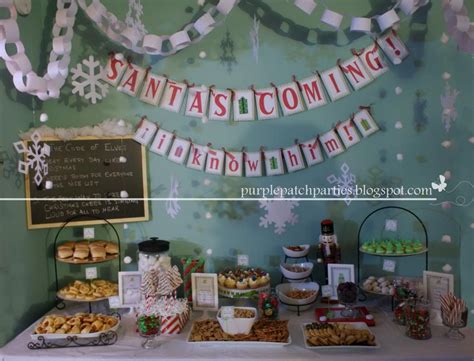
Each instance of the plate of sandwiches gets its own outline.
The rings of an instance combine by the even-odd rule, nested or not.
[[[311,323],[306,323],[302,325],[305,346],[307,349],[324,350],[335,350],[346,349],[353,350],[360,349],[367,350],[380,348],[380,345],[366,323],[362,322],[355,322],[347,323],[343,322],[333,323],[324,323],[315,322]]]
[[[98,279],[84,281],[77,280],[60,289],[57,293],[58,297],[64,300],[79,302],[91,302],[104,300],[109,298],[109,297],[118,295],[118,284],[110,281]]]
[[[114,259],[119,256],[119,248],[117,243],[108,241],[102,241],[98,240],[94,241],[89,241],[85,240],[83,241],[70,241],[59,244],[56,251],[56,259],[61,262],[77,264],[98,263]]]
[[[92,338],[97,337],[104,333],[115,331],[119,328],[120,321],[117,317],[91,313],[79,313],[72,315],[57,315],[55,314],[47,315],[37,323],[31,337],[33,341],[38,341],[39,337],[42,337],[46,340],[65,340],[69,337],[84,338]]]

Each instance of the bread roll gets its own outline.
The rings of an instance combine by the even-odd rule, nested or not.
[[[76,248],[74,252],[73,257],[79,259],[84,259],[88,258],[89,254],[89,248]]]
[[[91,254],[94,259],[99,259],[106,258],[106,251],[104,247],[99,247],[95,246],[97,247],[92,247],[90,248]]]
[[[97,240],[99,241],[94,241],[90,243],[90,245],[91,247],[96,246],[104,247],[106,246],[108,242],[107,241],[103,241]]]
[[[73,256],[74,252],[72,248],[71,247],[63,246],[59,246],[57,250],[57,254],[59,258],[63,259],[68,258]]]
[[[118,246],[116,243],[108,242],[106,248],[106,252],[109,254],[117,254],[119,253]]]

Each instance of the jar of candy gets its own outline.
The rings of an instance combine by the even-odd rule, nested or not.
[[[422,300],[415,300],[408,302],[406,317],[406,335],[414,339],[422,340],[431,338],[430,317],[430,303]]]
[[[168,254],[169,248],[170,246],[168,241],[161,240],[157,237],[151,237],[150,239],[139,243],[138,246],[138,270],[142,272],[146,272],[159,269],[160,267],[165,268],[171,267],[171,260]]]
[[[274,319],[278,319],[278,309],[279,305],[277,296],[275,294],[265,293],[259,293],[259,300],[258,305],[260,318]]]
[[[145,340],[142,344],[142,348],[149,349],[156,348],[158,345],[155,339],[156,336],[159,336],[161,328],[161,320],[159,316],[154,314],[150,314],[148,315],[139,315],[137,319],[137,326],[140,336],[145,338]]]
[[[408,310],[411,303],[415,302],[417,296],[415,291],[411,290],[406,287],[402,285],[395,286],[394,300],[395,304],[394,311],[394,321],[400,325],[406,325],[406,315]]]

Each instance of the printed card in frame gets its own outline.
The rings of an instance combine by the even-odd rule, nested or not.
[[[328,285],[332,285],[333,291],[331,299],[337,300],[337,287],[340,283],[347,282],[355,282],[355,278],[354,265],[352,264],[328,264]]]
[[[192,292],[193,308],[194,310],[211,311],[217,311],[219,306],[218,295],[218,291],[217,274],[211,273],[191,273],[192,281]]]
[[[424,271],[423,274],[423,288],[426,299],[430,302],[431,311],[431,315],[430,319],[433,324],[442,325],[441,311],[440,296],[449,293],[454,293],[454,278],[453,274],[439,273],[438,272]]]
[[[140,292],[141,285],[142,273],[138,271],[134,271],[130,272],[119,272],[118,279],[119,286],[119,290],[120,308],[127,308],[138,307],[141,301],[141,290]]]

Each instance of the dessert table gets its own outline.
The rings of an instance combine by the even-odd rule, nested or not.
[[[313,309],[301,313],[299,317],[293,312],[280,308],[280,319],[289,319],[289,326],[292,343],[285,347],[279,346],[255,347],[234,345],[210,346],[187,343],[186,339],[192,325],[192,321],[202,317],[202,312],[194,312],[191,319],[181,334],[177,335],[158,337],[160,344],[156,349],[146,350],[141,347],[142,338],[135,332],[135,317],[127,313],[122,315],[122,322],[118,332],[118,341],[115,345],[96,347],[76,347],[55,349],[31,350],[27,348],[34,325],[30,326],[0,350],[0,361],[63,360],[84,360],[91,361],[108,359],[121,361],[132,360],[248,360],[322,360],[338,361],[343,360],[372,360],[376,361],[393,360],[436,360],[441,361],[474,360],[474,329],[464,329],[465,339],[460,341],[452,340],[445,337],[446,327],[432,326],[433,338],[424,341],[414,340],[405,336],[404,327],[396,325],[392,320],[392,314],[388,307],[368,306],[375,318],[377,325],[370,328],[381,345],[381,349],[367,350],[323,350],[314,351],[305,348],[301,326],[302,323],[315,321]],[[83,311],[69,304],[66,309],[69,313]],[[61,313],[54,309],[51,313]]]

